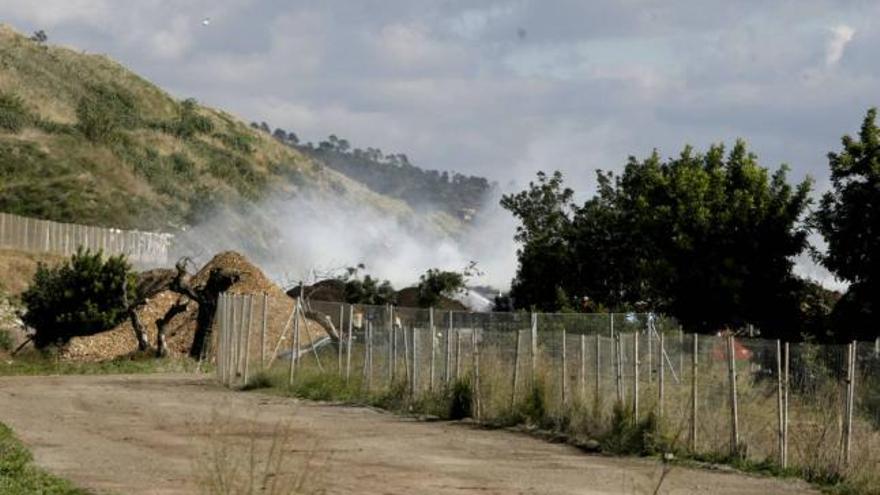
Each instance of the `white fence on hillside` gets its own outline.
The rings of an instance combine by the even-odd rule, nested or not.
[[[140,266],[155,266],[167,264],[171,243],[173,238],[171,234],[125,230],[55,222],[10,214],[0,213],[0,249],[12,249],[32,252],[51,253],[67,256],[73,254],[80,247],[92,250],[100,250],[109,255],[125,254],[131,263]]]

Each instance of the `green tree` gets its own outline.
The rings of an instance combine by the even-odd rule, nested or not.
[[[571,285],[570,275],[573,262],[571,243],[572,218],[575,208],[572,202],[574,191],[564,187],[562,174],[557,171],[551,176],[538,171],[537,182],[530,182],[528,189],[515,194],[502,196],[501,205],[512,213],[520,222],[514,238],[520,243],[517,272],[511,286],[511,296],[516,307],[532,307],[543,310],[555,310],[559,298],[558,289],[564,290]]]
[[[478,273],[475,262],[471,262],[467,268],[461,272],[441,270],[436,268],[428,269],[425,273],[420,276],[418,287],[418,302],[420,307],[430,307],[437,306],[442,298],[452,298],[466,289],[467,280],[472,276]]]
[[[835,306],[833,321],[841,339],[873,337],[877,335],[876,319],[880,312],[880,128],[876,125],[877,110],[873,108],[866,113],[857,139],[846,134],[842,139],[842,151],[828,155],[831,172],[832,189],[825,194],[813,218],[813,222],[828,244],[827,251],[821,258],[822,264],[838,277],[852,284],[841,301]]]
[[[344,282],[344,298],[346,303],[353,304],[382,305],[395,303],[396,293],[391,283],[387,280],[382,280],[373,277],[368,274],[361,275],[361,271],[366,267],[362,264],[355,267],[349,267],[344,275],[338,278]]]
[[[809,203],[810,179],[792,187],[786,180],[787,167],[783,166],[772,174],[760,165],[741,140],[728,153],[722,145],[712,146],[704,155],[687,146],[678,157],[663,161],[656,152],[642,161],[631,156],[621,176],[599,171],[597,193],[580,207],[570,206],[571,190],[563,188],[561,175],[540,175],[527,191],[505,198],[502,204],[521,220],[516,239],[523,244],[519,252],[520,266],[513,284],[516,306],[557,310],[562,301],[575,301],[587,296],[595,303],[615,309],[651,309],[672,314],[693,330],[711,331],[723,325],[758,324],[768,334],[791,331],[800,321],[799,295],[803,293],[803,282],[793,276],[791,258],[806,249],[806,231],[801,220]]]
[[[31,285],[22,295],[22,300],[28,310],[23,320],[36,331],[34,342],[37,347],[44,347],[51,344],[63,344],[74,336],[94,334],[111,328],[119,323],[126,317],[129,303],[134,299],[136,290],[130,266],[123,255],[104,258],[103,253],[78,250],[68,261],[53,267],[39,264]]]

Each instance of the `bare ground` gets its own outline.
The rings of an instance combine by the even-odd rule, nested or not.
[[[128,376],[0,377],[0,420],[10,426],[33,451],[38,464],[52,472],[98,492],[142,494],[198,494],[196,461],[214,440],[202,427],[209,418],[222,415],[243,431],[271,432],[281,421],[289,424],[295,446],[289,453],[302,466],[310,458],[309,468],[317,473],[317,483],[328,493],[387,494],[620,494],[653,494],[663,469],[658,461],[586,455],[571,447],[549,443],[520,434],[485,430],[461,424],[419,422],[364,408],[325,405],[253,393],[236,393],[214,386],[209,378],[190,375],[140,375]],[[677,494],[706,493],[720,494],[815,493],[804,483],[730,473],[676,467],[666,476],[658,493]]]

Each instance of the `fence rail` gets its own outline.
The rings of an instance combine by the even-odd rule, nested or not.
[[[37,252],[53,253],[68,256],[74,253],[80,247],[95,250],[100,250],[109,255],[125,254],[132,263],[141,266],[155,266],[167,264],[170,245],[173,237],[171,234],[124,230],[48,221],[4,213],[0,213],[0,248]]]
[[[623,412],[632,424],[651,416],[669,444],[664,448],[698,455],[733,456],[795,468],[814,475],[836,473],[859,478],[870,486],[880,484],[880,346],[877,342],[842,345],[791,344],[766,339],[686,334],[674,320],[650,314],[565,314],[479,313],[313,302],[295,306],[283,327],[270,332],[275,340],[265,341],[265,298],[224,294],[219,301],[215,338],[218,379],[231,388],[243,385],[257,372],[281,365],[291,384],[315,373],[336,373],[368,394],[405,389],[413,401],[449,389],[457,380],[467,380],[473,391],[473,413],[479,421],[499,420],[539,394],[548,417],[585,427],[591,435],[602,436]],[[338,333],[331,345],[318,345],[301,335],[304,316],[325,320],[323,325]]]

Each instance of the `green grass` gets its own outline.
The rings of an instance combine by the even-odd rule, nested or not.
[[[193,372],[198,365],[196,361],[190,359],[158,358],[143,354],[101,362],[75,362],[59,360],[45,353],[33,351],[26,354],[0,361],[0,376],[39,375],[91,375],[114,374],[129,374],[175,372]]]
[[[89,495],[87,491],[77,488],[69,482],[52,475],[34,465],[32,455],[15,436],[10,428],[0,422],[0,493],[7,495]]]

